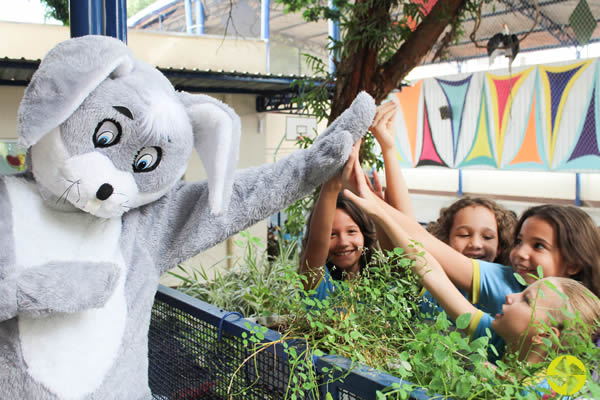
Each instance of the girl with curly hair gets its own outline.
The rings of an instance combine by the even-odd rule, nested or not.
[[[512,247],[513,233],[517,220],[515,213],[505,208],[492,200],[481,197],[465,197],[456,201],[449,206],[441,209],[439,218],[427,226],[427,230],[437,238],[461,253],[470,258],[503,264],[509,264],[509,254]]]

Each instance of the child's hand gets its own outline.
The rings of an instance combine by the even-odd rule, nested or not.
[[[383,150],[393,148],[395,144],[395,135],[394,131],[395,123],[395,117],[397,112],[398,106],[395,102],[389,101],[377,107],[375,116],[372,124],[369,129]]]
[[[352,190],[345,189],[343,194],[347,197],[367,214],[374,216],[380,211],[378,202],[381,201],[369,186],[368,179],[361,167],[357,157],[352,166],[351,174],[344,174],[346,179],[350,181],[344,184],[344,187],[352,187]]]
[[[354,168],[355,163],[358,163],[360,169],[359,153],[361,142],[360,140],[359,142],[355,143],[352,149],[352,151],[348,159],[340,176],[342,188],[352,190],[350,191],[356,192],[356,187],[355,182],[353,178]]]
[[[323,184],[324,188],[328,190],[338,192],[345,188],[353,189],[353,186],[347,186],[351,185],[350,178],[349,178],[352,173],[352,167],[355,161],[358,160],[360,147],[362,139],[354,144],[352,150],[348,159],[341,173],[338,174],[329,179],[328,181]]]

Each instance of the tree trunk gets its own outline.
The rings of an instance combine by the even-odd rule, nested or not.
[[[391,21],[390,11],[392,0],[356,0],[355,15],[349,17],[354,21],[345,36],[344,48],[336,67],[336,82],[334,96],[332,101],[330,117],[328,122],[330,123],[348,107],[359,92],[363,90],[372,93],[374,79],[375,81],[379,49],[377,42],[368,36],[368,30],[370,26],[376,26],[380,29],[384,29],[386,25],[390,25]]]
[[[346,109],[361,90],[365,90],[374,97],[377,103],[385,99],[392,90],[399,87],[402,81],[412,69],[420,64],[429,51],[435,44],[447,26],[459,16],[468,0],[439,0],[411,35],[385,64],[377,65],[378,48],[366,39],[359,41],[351,41],[347,38],[360,37],[363,30],[372,23],[381,28],[384,23],[391,24],[390,11],[391,4],[388,0],[370,1],[370,8],[361,15],[357,15],[356,31],[347,31],[345,49],[336,68],[336,82],[334,95],[331,105],[331,111],[328,122],[330,123]],[[357,4],[369,0],[357,0]]]

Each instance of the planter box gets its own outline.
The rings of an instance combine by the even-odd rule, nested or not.
[[[165,400],[230,399],[284,399],[290,376],[286,355],[281,344],[273,346],[255,356],[241,367],[243,361],[252,355],[251,346],[244,346],[242,334],[251,332],[245,325],[250,322],[236,314],[228,312],[172,289],[160,285],[156,295],[151,317],[149,336],[149,383],[154,399]],[[321,386],[321,398],[325,399],[326,394],[330,393],[334,399],[349,399],[365,400],[376,399],[376,392],[395,383],[406,383],[399,378],[364,367],[354,367],[343,380]],[[325,367],[331,368],[332,363],[347,371],[350,367],[350,360],[338,357],[324,356],[315,361],[317,374]],[[264,335],[264,342],[278,341],[280,333],[269,330]],[[411,394],[412,399],[428,399],[424,391],[416,391]]]

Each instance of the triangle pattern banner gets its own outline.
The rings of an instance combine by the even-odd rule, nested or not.
[[[456,158],[457,146],[461,130],[461,126],[463,117],[464,106],[466,101],[466,97],[472,77],[472,75],[462,80],[456,81],[436,79],[442,89],[451,110],[451,119],[453,151],[453,162],[456,163]]]
[[[598,71],[595,72],[594,77],[595,82],[592,88],[588,107],[583,119],[575,145],[567,161],[561,165],[560,169],[600,169],[600,151],[599,140],[598,117],[599,112],[598,105]]]
[[[427,103],[428,102],[424,101],[423,116],[423,140],[421,154],[417,166],[440,166],[447,167],[447,164],[441,159],[433,141],[429,120],[427,108]]]
[[[472,165],[489,165],[493,167],[497,167],[496,161],[493,155],[493,151],[491,145],[491,141],[489,125],[487,103],[485,95],[481,95],[480,110],[478,118],[477,128],[473,144],[466,157],[459,166],[460,168]]]
[[[396,149],[399,162],[404,167],[442,166],[448,168],[491,168],[511,170],[590,172],[600,172],[600,57],[580,61],[527,67],[491,73],[485,71],[440,78],[419,79],[412,87],[404,87],[401,92],[390,95],[392,100],[400,104],[401,112],[396,119]]]
[[[557,67],[548,67],[540,66],[543,88],[545,94],[546,104],[545,110],[546,116],[546,125],[547,135],[549,142],[549,161],[551,166],[556,144],[556,136],[562,115],[563,109],[570,91],[575,81],[583,71],[591,62],[586,61],[577,64]]]
[[[534,68],[532,67],[517,74],[506,76],[499,76],[486,73],[490,95],[491,95],[492,107],[494,118],[494,125],[493,125],[496,149],[497,164],[500,165],[503,150],[504,136],[506,132],[513,100],[516,94],[526,78]]]
[[[403,87],[401,91],[395,94],[399,103],[406,129],[406,134],[408,139],[410,156],[412,158],[405,160],[412,165],[415,165],[417,136],[419,113],[419,106],[423,80],[421,80],[410,86]],[[397,150],[402,156],[403,152],[402,149],[397,146]]]

